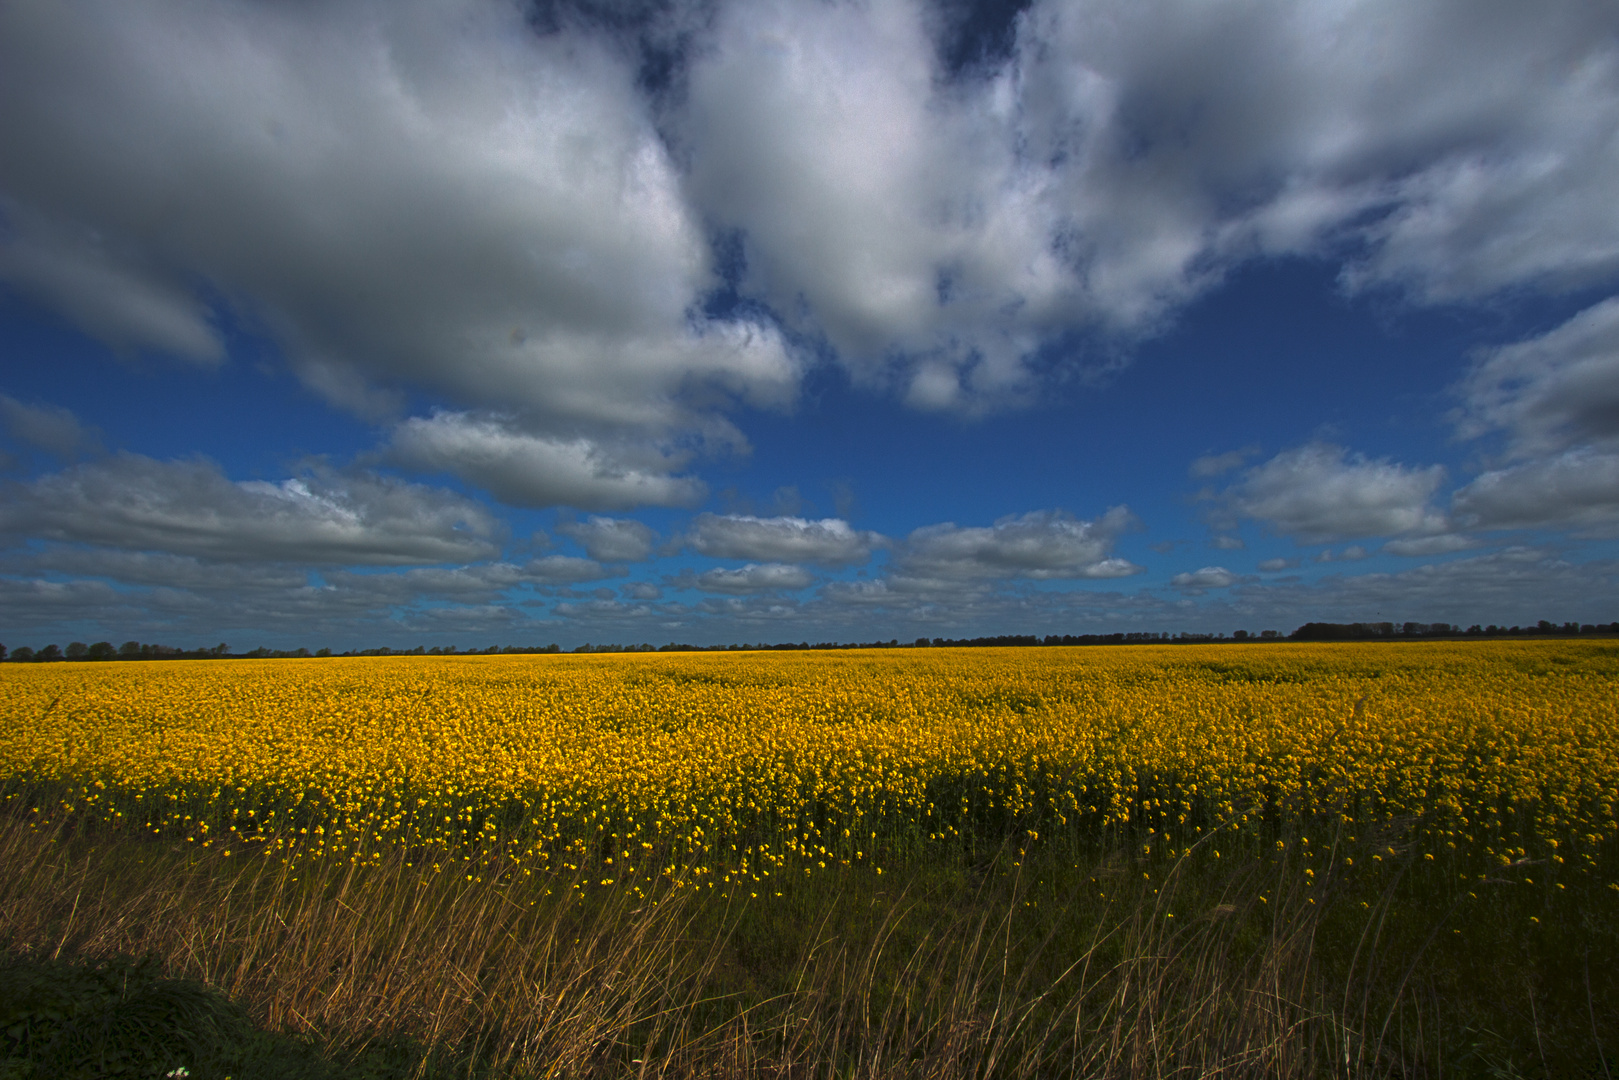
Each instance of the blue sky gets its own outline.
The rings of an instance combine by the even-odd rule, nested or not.
[[[1023,633],[1289,631],[1304,621],[1611,622],[1619,608],[1619,10],[1608,2],[1055,0],[731,0],[520,5],[490,0],[278,4],[232,0],[23,1],[0,7],[0,633],[7,646],[98,639],[288,647],[871,640]]]

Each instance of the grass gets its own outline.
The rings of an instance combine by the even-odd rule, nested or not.
[[[715,888],[667,890],[645,897],[553,876],[526,876],[497,861],[442,874],[398,851],[367,867],[334,858],[290,867],[268,857],[228,857],[111,826],[85,831],[12,813],[0,822],[0,1077],[163,1076],[183,1066],[188,1076],[789,1077],[1608,1077],[1619,1061],[1619,893],[1606,885],[1612,866],[1565,873],[1548,862],[1506,866],[1409,847],[1410,823],[1360,835],[1321,819],[1278,826],[1265,835],[1210,832],[1171,852],[1156,833],[946,849],[874,869],[836,866],[758,896]]]

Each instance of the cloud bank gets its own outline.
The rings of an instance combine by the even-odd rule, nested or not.
[[[389,443],[402,463],[455,474],[511,503],[603,509],[688,504],[698,492],[691,456],[743,448],[734,410],[789,407],[811,355],[843,366],[859,384],[922,408],[978,412],[1024,403],[1084,359],[1053,362],[1054,343],[1149,334],[1245,261],[1299,255],[1336,261],[1347,289],[1391,289],[1414,304],[1480,300],[1510,289],[1563,290],[1611,281],[1619,268],[1619,222],[1609,208],[1619,169],[1619,10],[1577,0],[1532,6],[1368,0],[1326,7],[1271,0],[1036,0],[1016,18],[1005,54],[950,70],[939,59],[950,20],[922,0],[784,0],[652,5],[642,20],[567,18],[543,30],[507,0],[276,5],[240,0],[101,0],[69,5],[23,0],[0,11],[0,277],[123,352],[151,351],[203,366],[228,362],[226,323],[269,335],[310,388],[368,417],[402,422]],[[1520,445],[1548,445],[1607,432],[1612,301],[1558,337],[1493,355],[1468,390],[1469,423],[1510,427]],[[676,28],[654,42],[672,68],[657,86],[642,80],[639,25]],[[444,400],[441,414],[400,417],[412,393]]]

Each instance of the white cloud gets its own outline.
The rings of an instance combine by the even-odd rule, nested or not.
[[[726,5],[691,74],[689,104],[674,126],[692,165],[692,196],[714,220],[741,230],[748,260],[744,289],[808,331],[824,333],[859,376],[893,379],[916,407],[969,409],[1026,392],[1032,377],[1023,359],[1051,334],[1089,325],[1139,332],[1253,256],[1361,254],[1344,269],[1351,287],[1395,284],[1419,301],[1474,298],[1522,284],[1559,288],[1609,279],[1619,267],[1619,226],[1605,208],[1619,180],[1619,14],[1576,1],[1531,9],[1371,0],[1325,7],[1270,0],[1204,4],[1175,0],[1038,0],[1021,15],[1008,64],[952,81],[940,76],[924,5],[908,0],[844,4],[776,0]]]
[[[591,33],[534,34],[518,5],[488,0],[366,0],[337,6],[104,0],[74,7],[22,2],[0,11],[0,191],[10,235],[0,245],[0,274],[50,300],[109,342],[211,361],[221,351],[205,297],[222,299],[277,338],[312,387],[361,412],[388,407],[390,387],[424,388],[464,406],[512,410],[544,436],[651,437],[702,429],[726,400],[780,405],[795,392],[797,369],[771,326],[737,320],[715,323],[693,314],[715,282],[706,235],[635,83],[634,61]]]
[[[1394,285],[1419,302],[1476,299],[1509,288],[1590,286],[1618,273],[1619,10],[1571,0],[1528,5],[1360,0],[1325,6],[1278,0],[1036,0],[1019,17],[1006,63],[949,76],[937,63],[938,17],[920,0],[726,0],[694,16],[690,68],[673,73],[682,91],[654,103],[637,83],[634,51],[578,20],[541,35],[505,0],[362,0],[342,5],[130,0],[0,6],[1,274],[120,348],[153,348],[204,363],[219,359],[218,305],[274,336],[311,387],[365,414],[384,413],[423,388],[459,410],[505,410],[535,439],[663,446],[670,439],[706,437],[730,403],[785,404],[800,374],[772,319],[830,344],[863,383],[890,387],[917,407],[974,410],[1030,399],[1044,377],[1028,358],[1071,331],[1145,332],[1247,259],[1291,255],[1343,258],[1348,286]],[[755,322],[701,315],[717,281],[707,228],[741,237],[744,297],[770,309]]]
[[[1114,507],[1096,521],[1082,521],[1060,511],[1038,511],[1002,518],[990,527],[958,527],[952,522],[915,529],[896,550],[897,569],[906,577],[952,581],[1001,578],[1055,579],[1072,578],[1117,578],[1141,572],[1141,568],[1110,553],[1118,536],[1140,526],[1136,518],[1124,507]]]
[[[1297,558],[1286,558],[1278,557],[1264,560],[1258,563],[1257,569],[1263,572],[1272,573],[1297,568],[1301,561]]]
[[[1487,529],[1573,527],[1605,535],[1619,535],[1619,454],[1579,448],[1551,457],[1537,459],[1482,474],[1453,495],[1454,514],[1470,528]]]
[[[96,434],[82,425],[71,411],[60,407],[47,405],[29,405],[0,393],[0,423],[19,441],[46,450],[59,457],[66,458],[98,448],[99,440]]]
[[[558,524],[557,531],[579,543],[593,559],[604,562],[632,562],[646,560],[651,554],[656,535],[650,528],[641,522],[629,519],[616,519],[593,515],[585,521],[566,521]]]
[[[813,583],[814,577],[802,567],[786,564],[771,563],[767,564],[751,564],[735,569],[716,568],[698,575],[695,581],[697,588],[710,592],[738,594],[801,589]]]
[[[764,518],[747,515],[717,515],[704,512],[694,520],[686,533],[685,544],[689,549],[705,556],[783,562],[811,562],[826,565],[844,565],[867,561],[873,548],[885,542],[878,534],[853,529],[847,522],[836,518],[814,520],[785,516]]]
[[[1225,568],[1218,566],[1210,566],[1191,572],[1185,572],[1174,575],[1170,583],[1172,587],[1185,590],[1202,590],[1214,588],[1225,588],[1238,582],[1238,576]]]
[[[1061,175],[1069,205],[1092,212],[1082,226],[1099,292],[1112,286],[1124,310],[1129,296],[1181,297],[1208,278],[1199,270],[1249,251],[1314,253],[1334,238],[1351,236],[1369,245],[1347,277],[1353,285],[1396,281],[1423,299],[1475,297],[1512,284],[1598,280],[1619,268],[1619,226],[1603,207],[1619,176],[1619,150],[1611,136],[1619,119],[1619,69],[1615,63],[1619,14],[1609,7],[1573,2],[1524,7],[1372,0],[1325,6],[1274,0],[1204,4],[1170,0],[1073,3],[1044,0],[1021,22],[1025,111],[1036,138],[1033,154],[1066,148],[1075,164]]]
[[[1447,531],[1444,516],[1428,504],[1445,475],[1443,467],[1413,468],[1385,461],[1372,461],[1336,446],[1313,442],[1280,454],[1249,470],[1225,494],[1226,505],[1238,515],[1263,521],[1302,544],[1376,535],[1427,534]]]
[[[494,555],[501,527],[485,509],[452,493],[363,473],[343,474],[320,470],[282,482],[230,481],[213,464],[202,461],[161,462],[130,453],[82,465],[11,487],[0,509],[0,533],[134,550],[149,550],[223,561],[268,561],[319,565],[363,563],[389,565],[479,560]]]
[[[689,102],[675,129],[692,162],[691,193],[707,215],[744,234],[748,271],[744,288],[811,333],[825,334],[857,376],[882,382],[892,377],[911,403],[922,408],[967,408],[1026,389],[1027,373],[1019,362],[1044,327],[1063,324],[1077,285],[1054,246],[1063,224],[1043,196],[1049,177],[1017,162],[1016,89],[1009,71],[986,84],[946,88],[937,69],[927,10],[915,0],[841,4],[773,0],[727,5],[691,72]]]
[[[1241,537],[1229,535],[1214,535],[1209,542],[1209,546],[1217,550],[1243,550],[1246,546]]]
[[[522,506],[566,505],[588,510],[619,509],[643,505],[683,506],[701,500],[706,488],[694,477],[668,475],[684,463],[681,457],[668,458],[644,448],[624,447],[623,458],[585,436],[565,439],[526,433],[504,419],[441,411],[429,418],[413,417],[395,427],[388,450],[392,460],[421,469],[450,472],[486,490],[505,503]]]

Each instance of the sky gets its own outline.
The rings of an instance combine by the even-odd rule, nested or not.
[[[1612,622],[1619,616],[1619,7],[1606,0],[632,0],[519,4],[503,0],[9,0],[0,6],[0,637],[11,648],[72,640],[283,648],[855,641],[1020,634],[1288,632],[1305,621]]]

